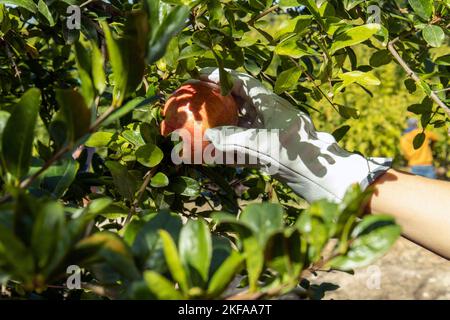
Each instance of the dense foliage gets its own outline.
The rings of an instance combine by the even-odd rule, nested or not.
[[[360,89],[372,99],[383,99],[383,89],[371,97],[374,85],[395,92],[398,87],[385,84],[378,70],[399,63],[403,66],[394,72],[410,92],[422,92],[407,99],[413,104],[407,109],[421,116],[422,127],[444,128],[448,125],[447,111],[450,56],[448,48],[449,1],[415,0],[404,1],[242,0],[47,1],[39,0],[0,1],[0,131],[1,135],[0,278],[3,294],[14,297],[117,298],[219,298],[240,293],[241,298],[265,298],[293,292],[303,298],[316,297],[315,287],[309,284],[308,275],[316,270],[338,269],[347,271],[369,264],[386,252],[400,234],[400,229],[389,216],[361,216],[371,190],[350,189],[341,205],[319,200],[310,206],[272,178],[254,170],[192,165],[174,165],[169,158],[174,143],[159,135],[160,108],[167,96],[185,80],[196,77],[200,68],[208,66],[220,67],[222,92],[228,94],[231,84],[226,68],[249,72],[300,109],[315,114],[317,126],[332,131],[339,140],[348,129],[338,121],[323,123],[331,110],[354,126],[365,123],[371,115],[369,108],[357,104],[354,88]],[[349,148],[369,153],[372,148],[357,140]],[[389,127],[371,129],[370,135],[381,136],[389,133]],[[81,144],[87,146],[75,160],[72,155]],[[379,109],[379,117],[390,117],[392,111]],[[81,284],[77,285],[76,266],[80,267]],[[378,149],[384,140],[370,140]],[[91,166],[85,165],[92,156]]]

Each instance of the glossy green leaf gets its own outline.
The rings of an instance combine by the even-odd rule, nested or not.
[[[134,91],[142,81],[145,67],[144,59],[146,50],[145,45],[147,41],[148,28],[146,20],[146,15],[141,11],[137,11],[128,16],[122,37],[118,38],[114,36],[106,22],[102,22],[102,27],[104,31],[108,49],[109,56],[114,78],[114,99],[113,104],[116,106],[121,106],[123,101]]]
[[[73,90],[67,89],[69,90],[56,90],[56,99],[60,107],[67,126],[67,137],[70,142],[75,142],[89,132],[91,115],[90,111],[83,97],[79,92]]]
[[[179,285],[183,292],[187,292],[189,288],[189,284],[186,272],[183,265],[175,243],[170,235],[167,231],[161,230],[160,234],[163,244],[165,258],[167,262],[168,267],[174,279]]]
[[[208,280],[208,276],[212,253],[212,242],[209,228],[205,221],[201,219],[189,220],[186,225],[182,229],[180,234],[179,245],[180,257],[183,264],[188,271],[191,281],[194,286],[203,287],[205,286]]]
[[[21,178],[28,172],[31,162],[32,145],[34,138],[34,131],[41,102],[41,94],[38,89],[34,88],[25,92],[18,103],[14,108],[3,131],[2,142],[3,157],[8,171],[17,178]]]
[[[7,262],[10,266],[13,275],[17,275],[26,279],[32,277],[34,269],[34,265],[33,258],[31,253],[23,243],[18,239],[11,230],[4,226],[5,225],[0,224],[0,259]]]
[[[415,13],[423,19],[425,20],[429,20],[433,12],[433,0],[408,0],[408,1]]]
[[[345,255],[336,257],[329,262],[328,265],[336,269],[347,270],[366,266],[372,263],[372,262],[386,253],[399,237],[401,232],[400,227],[397,225],[392,217],[383,215],[377,215],[375,216],[366,216],[354,229],[352,235],[353,240],[349,247],[349,251]]]
[[[10,116],[10,113],[2,110],[0,110],[0,142],[2,141],[2,138],[4,130],[6,126],[8,120]],[[1,152],[2,147],[2,143],[0,143],[0,150]]]
[[[253,231],[257,239],[260,246],[263,248],[268,238],[274,233],[281,230],[283,226],[283,209],[280,205],[276,204],[268,203],[262,203],[260,204],[250,204],[245,207],[241,213],[239,221],[240,221],[248,225]]]
[[[388,64],[392,61],[392,56],[388,50],[378,50],[380,51],[377,51],[371,56],[370,61],[370,65],[373,67],[379,67]]]
[[[140,275],[135,265],[130,249],[126,244],[117,234],[107,231],[103,231],[94,234],[82,240],[77,243],[73,254],[81,259],[83,265],[90,265],[101,262],[106,262],[115,270],[129,280],[136,280],[140,278]]]
[[[165,187],[169,185],[169,180],[167,176],[163,173],[161,172],[159,172],[153,176],[150,182],[150,185],[153,187],[158,188]]]
[[[58,198],[62,197],[66,192],[69,188],[75,179],[79,168],[79,163],[71,158],[67,158],[49,167],[40,178],[40,187],[45,190],[47,190],[51,193],[53,197]]]
[[[193,179],[189,177],[184,176],[180,177],[174,178],[170,185],[172,191],[179,194],[190,197],[194,197],[199,195],[200,191],[200,186],[198,182],[194,179]]]
[[[99,94],[101,94],[105,91],[106,87],[106,77],[104,69],[104,61],[102,53],[101,53],[99,48],[97,47],[95,43],[92,43],[92,78],[94,86]]]
[[[180,217],[175,214],[163,211],[147,216],[147,221],[144,221],[133,242],[132,249],[140,265],[158,272],[163,273],[167,272],[167,268],[168,266],[164,259],[163,243],[162,242],[159,234],[159,230],[165,230],[176,241],[178,240],[180,229],[181,231],[182,223]]]
[[[65,231],[65,214],[62,205],[56,202],[48,202],[41,207],[38,212],[35,220],[33,226],[31,242],[33,254],[34,256],[37,268],[41,270],[45,268],[52,258],[57,248],[58,242],[62,240],[63,235]]]
[[[0,0],[0,4],[6,4],[15,5],[24,8],[33,13],[35,13],[38,11],[38,7],[36,5],[33,0]]]
[[[55,22],[49,9],[47,5],[44,0],[39,0],[38,3],[38,11],[46,18],[50,25],[50,26],[54,26],[55,24]]]
[[[95,132],[95,133],[91,135],[85,144],[88,147],[100,148],[101,147],[107,147],[113,138],[114,134],[110,132]]]
[[[136,192],[138,188],[138,182],[134,176],[129,173],[127,167],[117,162],[111,161],[106,161],[106,165],[111,172],[114,182],[120,194],[125,198],[129,200],[133,200]]]
[[[284,71],[279,74],[276,81],[274,91],[277,94],[279,94],[294,88],[297,84],[302,73],[301,69],[297,67],[292,68]]]
[[[426,137],[425,133],[421,132],[416,135],[413,140],[413,145],[414,149],[418,149],[424,144]]]
[[[243,260],[244,262],[244,257],[236,251],[232,251],[231,255],[223,262],[219,268],[214,274],[211,279],[208,286],[207,294],[212,297],[216,297],[220,295],[227,287],[234,278],[239,271],[242,266]]]
[[[158,60],[163,57],[168,44],[172,38],[174,36],[183,29],[186,24],[188,16],[190,11],[189,7],[185,6],[176,6],[165,18],[162,22],[149,44],[148,51],[148,55],[147,59],[148,63],[152,63]]]
[[[288,56],[296,59],[309,55],[317,55],[317,54],[314,50],[299,43],[300,39],[299,37],[293,37],[283,42],[282,42],[275,47],[274,52],[279,55],[284,56]]]
[[[91,73],[93,67],[92,63],[93,63],[92,55],[84,45],[79,42],[75,42],[75,56],[77,64],[78,73],[81,83],[81,92],[85,100],[86,105],[91,106],[94,100],[95,95],[93,83]]]
[[[106,126],[121,118],[134,110],[134,109],[152,105],[156,100],[157,102],[157,97],[155,96],[151,96],[153,97],[147,98],[138,97],[129,101],[124,105],[113,112],[101,125]]]
[[[445,39],[445,34],[441,27],[434,25],[427,25],[422,31],[422,33],[423,37],[428,44],[433,47],[439,47],[444,43]]]
[[[163,276],[156,272],[150,270],[144,272],[144,279],[147,285],[149,290],[153,293],[156,298],[162,300],[179,300],[184,299],[180,292],[175,289],[175,285]]]
[[[354,27],[343,32],[336,36],[332,44],[330,49],[330,53],[332,54],[341,49],[358,44],[365,41],[369,39],[381,29],[381,26],[378,24],[365,24],[365,25]]]
[[[138,162],[147,167],[154,167],[159,164],[162,160],[164,156],[164,155],[160,148],[157,146],[153,144],[145,144],[137,149],[135,155],[136,153],[136,158]]]

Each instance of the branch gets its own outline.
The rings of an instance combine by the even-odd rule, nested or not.
[[[130,221],[132,217],[136,212],[142,197],[147,187],[155,173],[157,167],[154,167],[146,173],[144,181],[141,186],[134,201],[133,202],[127,217],[124,223],[124,225],[128,224]]]
[[[278,9],[279,7],[279,5],[275,5],[271,7],[262,12],[258,15],[252,18],[248,21],[248,24],[251,26],[253,26],[256,21],[260,19],[274,11]]]
[[[393,56],[404,70],[405,70],[408,76],[409,77],[416,82],[420,82],[422,81],[417,75],[406,63],[401,57],[398,52],[395,48],[394,45],[399,39],[398,37],[388,43],[388,49]],[[449,118],[450,118],[450,109],[438,96],[433,90],[429,95],[429,97],[433,100],[442,108]]]

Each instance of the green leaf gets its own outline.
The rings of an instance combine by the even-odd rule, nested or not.
[[[30,166],[31,160],[32,144],[35,136],[34,131],[41,102],[41,94],[38,89],[32,88],[25,92],[19,102],[14,108],[10,116],[3,132],[2,141],[2,146],[3,154],[7,170],[17,178],[23,177],[28,171]]]
[[[274,52],[279,55],[289,56],[296,59],[300,58],[307,55],[317,55],[317,53],[312,49],[300,43],[299,44],[300,38],[301,37],[293,37],[289,39],[280,43],[275,47]]]
[[[130,112],[137,108],[143,107],[145,106],[149,106],[155,102],[158,98],[157,96],[153,96],[149,98],[147,98],[137,97],[132,100],[128,101],[125,105],[119,108],[110,115],[101,125],[106,126],[121,118],[126,115]]]
[[[436,64],[446,66],[450,66],[450,54],[446,55],[445,55],[438,58],[434,61]]]
[[[341,141],[342,139],[350,129],[351,127],[349,125],[345,125],[335,130],[332,134],[336,141],[337,142]]]
[[[2,138],[4,130],[6,126],[8,120],[10,116],[10,113],[2,110],[0,110],[0,142],[2,141]],[[0,152],[1,152],[2,147],[2,143],[0,143]]]
[[[87,49],[81,42],[75,42],[75,56],[77,64],[78,73],[81,83],[81,92],[88,106],[91,106],[94,100],[95,95],[94,88],[92,80],[91,73],[93,67],[92,63],[93,63],[92,55]]]
[[[255,292],[257,289],[257,283],[263,269],[264,259],[264,252],[266,244],[269,238],[283,227],[283,209],[279,204],[266,203],[260,204],[251,204],[245,207],[240,217],[239,221],[249,227],[252,231],[251,235],[246,232],[241,234],[244,250],[246,257],[246,265],[248,270],[250,290]]]
[[[23,243],[15,236],[13,232],[2,224],[0,224],[0,260],[7,262],[10,268],[13,275],[19,276],[25,279],[31,278],[34,273],[34,267],[33,258],[31,253]]]
[[[330,53],[332,54],[341,49],[358,44],[367,40],[371,38],[375,34],[380,31],[381,27],[379,24],[367,24],[360,26],[354,27],[343,32],[337,35],[333,41],[332,45],[330,49]]]
[[[280,0],[279,2],[279,6],[284,9],[288,8],[297,7],[299,6],[299,4],[297,0]]]
[[[106,161],[106,165],[111,172],[114,182],[119,192],[122,196],[130,201],[134,199],[135,192],[137,191],[138,186],[138,182],[134,176],[129,173],[127,167],[117,162],[113,161]]]
[[[163,173],[161,172],[159,172],[153,176],[150,182],[150,185],[153,187],[158,188],[165,187],[169,185],[169,180],[167,176]]]
[[[414,137],[413,143],[414,149],[418,149],[424,144],[426,136],[425,133],[422,132],[418,134]]]
[[[297,84],[302,73],[301,69],[297,67],[292,68],[284,71],[279,74],[276,81],[274,91],[276,94],[280,94],[284,92],[294,88]]]
[[[359,71],[352,71],[350,72],[344,73],[339,75],[339,79],[340,77],[344,82],[348,84],[356,82],[362,85],[380,85],[381,83],[379,79],[371,73],[367,73]]]
[[[91,55],[92,61],[92,79],[94,86],[99,94],[102,94],[106,88],[106,77],[105,72],[103,67],[104,65],[104,61],[103,56],[99,49],[93,41],[92,45],[92,57]]]
[[[302,269],[303,263],[302,247],[301,243],[302,239],[298,230],[293,230],[291,233],[288,229],[283,232],[279,232],[275,234],[269,239],[265,252],[265,258],[270,269],[277,272],[282,281],[295,286],[298,282],[298,278]]]
[[[149,64],[153,63],[163,57],[166,49],[171,39],[178,33],[183,29],[186,24],[187,20],[190,10],[188,6],[175,6],[171,11],[164,19],[158,29],[156,33],[152,38],[149,44],[148,50],[148,54],[147,59]]]
[[[36,220],[33,225],[31,240],[32,248],[37,268],[40,270],[44,269],[51,260],[57,248],[58,242],[62,240],[65,229],[65,218],[63,206],[57,202],[48,202],[42,206],[37,214]]]
[[[298,0],[298,3],[303,5],[306,6],[306,7],[314,17],[319,25],[320,25],[322,29],[325,29],[325,24],[320,14],[319,10],[315,1],[313,0]]]
[[[24,8],[33,13],[35,13],[38,11],[38,7],[36,5],[33,0],[0,0],[0,4],[6,4],[15,5]]]
[[[427,25],[422,31],[422,33],[423,37],[428,44],[433,47],[440,47],[444,42],[445,38],[445,34],[441,27],[440,27],[436,25]]]
[[[199,195],[200,193],[200,186],[197,180],[184,176],[183,176],[175,178],[171,183],[170,186],[172,191],[178,194],[179,194],[190,197],[194,197]]]
[[[51,166],[44,172],[40,178],[40,187],[51,192],[54,198],[58,198],[62,197],[71,185],[75,179],[79,168],[79,162],[78,162],[71,158],[67,158],[58,163]]]
[[[209,228],[205,221],[201,219],[189,220],[180,232],[179,245],[180,257],[183,264],[188,271],[192,285],[204,288],[208,281],[208,277],[212,254],[212,242]]]
[[[258,288],[258,281],[261,274],[263,270],[264,262],[264,247],[260,246],[255,236],[244,235],[242,240],[245,256],[247,272],[248,274],[250,291],[255,292]]]
[[[370,65],[373,67],[379,67],[388,64],[392,61],[392,57],[389,51],[387,50],[381,50],[377,51],[371,56],[370,61]]]
[[[111,141],[114,135],[113,133],[109,132],[95,132],[95,133],[91,135],[85,144],[88,147],[98,148],[103,147],[107,147]]]
[[[121,106],[124,99],[134,92],[142,81],[145,67],[144,57],[148,31],[146,19],[146,15],[141,11],[136,11],[129,15],[125,24],[125,29],[122,37],[116,39],[113,35],[108,25],[104,20],[101,24],[104,31],[113,74],[114,83],[113,102],[113,106]]]
[[[404,81],[404,84],[406,88],[410,94],[413,93],[417,90],[417,87],[415,81],[409,78]]]
[[[215,272],[210,281],[208,287],[207,294],[212,298],[216,298],[226,289],[229,284],[240,270],[241,267],[244,260],[244,257],[236,251],[232,251],[231,255],[220,265],[219,269]]]
[[[262,203],[260,204],[250,204],[245,207],[242,212],[239,220],[249,226],[254,233],[257,239],[260,246],[263,247],[270,236],[274,233],[281,230],[283,227],[283,216],[284,212],[282,206],[278,204],[268,203]]]
[[[165,211],[162,211],[145,217],[147,220],[137,234],[133,243],[132,249],[139,262],[139,265],[144,267],[164,274],[167,270],[168,265],[164,259],[163,243],[158,230],[164,230],[168,232],[172,238],[177,242],[182,225],[181,220],[179,216]]]
[[[377,86],[381,84],[381,81],[374,75],[372,73],[359,71],[360,70],[356,70],[337,75],[338,77],[344,81],[342,83],[338,84],[334,87],[334,92],[335,94],[341,91],[348,86],[354,83],[357,83],[363,86],[371,85],[375,85]]]
[[[136,280],[140,278],[140,274],[135,265],[130,249],[122,239],[115,233],[106,231],[102,231],[94,234],[87,238],[83,239],[77,243],[74,250],[71,254],[76,257],[82,262],[81,265],[92,265],[100,262],[104,262],[129,280]]]
[[[175,285],[163,276],[156,272],[148,270],[144,272],[144,279],[151,293],[159,300],[179,300],[183,299],[182,294],[175,289]]]
[[[127,129],[122,132],[121,135],[124,139],[130,143],[135,147],[141,147],[145,145],[145,142],[141,135],[140,131],[132,129]]]
[[[138,162],[147,167],[154,167],[159,164],[162,160],[164,156],[164,155],[160,148],[157,146],[153,144],[145,144],[137,149],[135,154]]]
[[[219,74],[221,90],[221,96],[225,96],[229,95],[234,85],[234,81],[230,73],[225,70],[222,65],[220,65],[219,70]]]
[[[415,13],[425,20],[429,20],[433,12],[433,0],[408,0],[408,1]]]
[[[183,50],[182,49],[178,58],[179,61],[182,60],[200,56],[206,53],[206,50],[199,46],[195,44],[192,44],[192,45],[185,47]]]
[[[50,25],[50,26],[54,26],[55,24],[55,22],[47,5],[44,0],[39,0],[38,5],[38,11],[46,18]]]
[[[91,115],[90,111],[86,104],[85,100],[82,95],[78,92],[71,89],[64,90],[56,90],[56,99],[60,107],[67,126],[67,137],[69,142],[75,142],[89,132]]]
[[[352,242],[349,247],[348,251],[345,255],[339,256],[331,260],[328,264],[330,267],[342,270],[349,270],[366,266],[370,264],[374,261],[379,258],[387,252],[395,242],[401,234],[401,230],[392,217],[384,215],[374,215],[364,217],[362,221],[353,229],[352,236]]]
[[[182,291],[186,293],[189,289],[189,287],[187,275],[182,263],[175,244],[172,238],[168,232],[161,229],[159,232],[163,243],[164,253],[169,269],[173,278],[179,285]]]

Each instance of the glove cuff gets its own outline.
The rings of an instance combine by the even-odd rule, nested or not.
[[[393,158],[371,157],[367,159],[368,167],[369,171],[368,175],[359,183],[362,189],[364,190],[368,188],[373,182],[391,168],[392,166]]]

